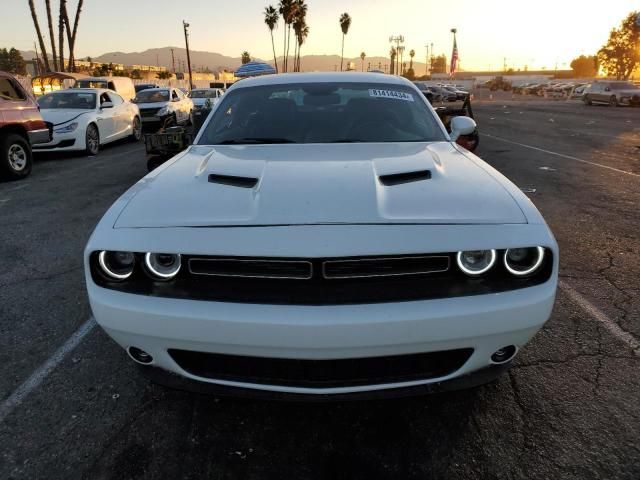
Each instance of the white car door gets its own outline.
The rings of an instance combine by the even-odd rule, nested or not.
[[[100,138],[100,142],[105,143],[113,140],[113,138],[116,132],[116,126],[115,107],[106,108],[102,108],[102,105],[108,102],[112,102],[112,101],[107,92],[103,92],[100,96],[98,102],[97,119],[96,117]]]
[[[110,91],[108,94],[113,104],[113,112],[115,123],[114,140],[118,138],[126,137],[129,133],[128,129],[132,123],[132,119],[128,105],[121,96]]]

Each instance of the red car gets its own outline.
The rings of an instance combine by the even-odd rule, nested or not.
[[[18,179],[28,176],[32,168],[32,155],[31,144],[44,143],[50,141],[50,131],[40,114],[37,104],[32,96],[28,94],[16,79],[8,73],[0,71],[0,177],[6,177]]]

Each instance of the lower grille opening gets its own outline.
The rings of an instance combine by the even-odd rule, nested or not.
[[[469,358],[473,352],[471,348],[415,354],[348,359],[310,360],[240,356],[170,349],[169,354],[180,367],[192,375],[209,379],[268,385],[311,388],[329,388],[373,385],[431,379],[448,375],[459,369]]]

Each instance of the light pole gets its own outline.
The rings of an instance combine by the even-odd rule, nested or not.
[[[185,39],[186,48],[187,60],[188,67],[189,79],[190,90],[193,90],[192,73],[190,60],[190,56],[188,38],[188,33],[187,29],[190,25],[185,21],[183,19],[183,24]]]

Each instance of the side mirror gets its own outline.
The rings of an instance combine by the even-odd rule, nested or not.
[[[452,118],[450,123],[451,129],[451,135],[450,133],[451,140],[455,142],[460,136],[469,135],[475,131],[477,127],[476,122],[472,118],[464,116],[457,116]]]
[[[101,105],[101,109],[113,108],[114,106],[112,102],[103,102]]]
[[[605,91],[607,92],[611,91],[611,88],[609,87],[605,87]]]

